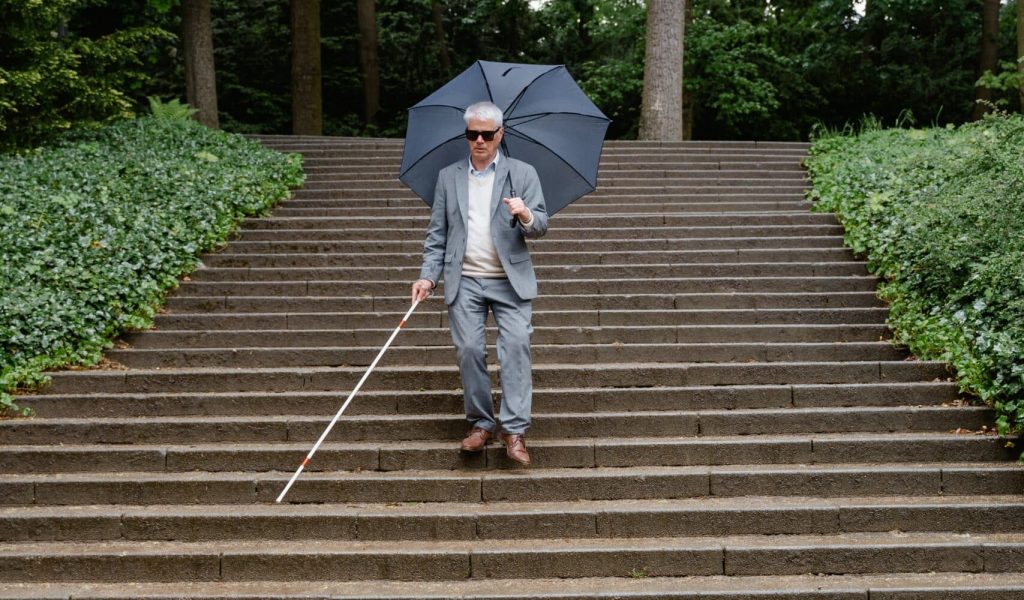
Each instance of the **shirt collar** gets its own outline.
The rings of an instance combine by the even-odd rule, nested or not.
[[[476,170],[472,162],[471,157],[468,159],[469,163],[469,170],[470,174],[476,177],[484,177],[495,171],[498,163],[501,158],[501,152],[497,151],[494,158],[483,170]]]

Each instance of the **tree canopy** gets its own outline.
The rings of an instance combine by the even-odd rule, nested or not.
[[[695,0],[686,9],[684,82],[694,138],[802,139],[818,125],[836,129],[870,115],[886,123],[910,117],[921,124],[961,123],[972,117],[981,48],[983,0]],[[370,122],[365,114],[359,21],[356,2],[321,2],[320,19],[324,134],[402,136],[407,109],[477,59],[566,65],[588,95],[612,120],[611,139],[637,136],[643,81],[646,5],[640,0],[375,0],[380,108]],[[4,147],[24,145],[78,122],[104,122],[146,108],[146,97],[185,98],[181,8],[177,0],[0,0],[0,126]],[[292,126],[290,3],[286,0],[213,0],[211,13],[220,127],[237,132],[290,133]],[[997,44],[1000,71],[987,75],[995,103],[1013,111],[1021,110],[1016,71],[1016,3],[1001,6]]]

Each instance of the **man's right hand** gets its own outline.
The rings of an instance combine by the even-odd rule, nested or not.
[[[430,296],[434,286],[433,282],[428,279],[420,279],[412,284],[411,293],[413,303],[414,302],[418,302],[424,300]]]

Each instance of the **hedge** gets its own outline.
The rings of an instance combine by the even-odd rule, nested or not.
[[[818,210],[835,212],[846,229],[846,242],[853,250],[867,257],[869,269],[882,278],[878,295],[891,304],[889,322],[897,340],[921,358],[945,361],[955,369],[961,389],[996,408],[998,432],[1006,437],[1024,431],[1024,117],[1001,114],[956,128],[884,129],[869,126],[859,133],[829,134],[814,139],[808,166],[814,187],[810,194]]]
[[[0,156],[0,414],[18,410],[11,394],[15,389],[45,382],[44,370],[74,365],[93,366],[120,331],[148,328],[167,291],[176,286],[180,276],[196,268],[199,254],[221,244],[244,216],[262,214],[304,181],[300,155],[281,155],[242,137],[208,129],[192,120],[148,118],[122,122],[99,130],[70,134],[56,144],[18,156]]]

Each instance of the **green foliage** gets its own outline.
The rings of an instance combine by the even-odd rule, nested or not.
[[[943,360],[956,367],[961,387],[996,408],[998,432],[1007,435],[1024,431],[1024,217],[1024,116],[995,115],[962,127],[905,130],[869,128],[856,135],[826,135],[815,141],[808,166],[815,185],[812,195],[820,210],[835,211],[845,226],[847,245],[868,257],[870,268],[884,279],[879,294],[891,304],[890,323],[899,341],[923,358]]]
[[[80,34],[69,28],[69,22],[85,7],[92,3],[88,0],[47,0],[43,2],[27,2],[23,0],[0,0],[0,58],[0,152],[35,146],[76,125],[102,124],[133,116],[133,105],[127,90],[147,79],[140,56],[153,45],[173,40],[174,36],[156,27],[139,26],[110,32],[94,37]]]
[[[767,27],[742,21],[729,25],[717,21],[708,15],[694,20],[687,34],[685,85],[694,95],[695,105],[716,124],[726,137],[742,136],[743,132],[758,128],[763,129],[773,120],[781,103],[779,91],[768,77],[768,73],[795,68],[791,60],[778,54],[769,44]]]
[[[163,102],[157,96],[149,96],[148,99],[150,106],[151,113],[155,119],[178,120],[183,120],[191,118],[198,110],[191,107],[190,105],[181,103],[179,99],[175,98],[167,102]]]
[[[118,332],[148,327],[166,291],[176,286],[179,276],[195,268],[198,254],[222,242],[243,216],[263,213],[303,180],[299,155],[282,156],[241,137],[211,130],[191,120],[143,118],[69,136],[58,145],[0,159],[0,290],[0,402],[10,409],[13,388],[41,383],[44,370],[69,365],[93,365]]]

